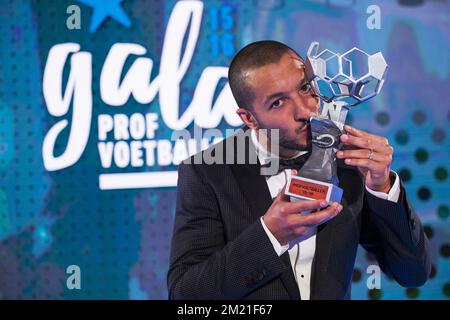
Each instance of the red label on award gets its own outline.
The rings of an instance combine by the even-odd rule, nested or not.
[[[328,190],[328,186],[309,182],[302,180],[298,180],[292,179],[289,188],[290,193],[305,197],[319,200],[323,200],[327,199]]]
[[[306,178],[298,176],[289,176],[287,184],[285,190],[285,194],[291,197],[291,201],[295,201],[300,199],[311,200],[325,200],[330,203],[332,202],[336,202],[340,203],[343,194],[343,190],[337,186],[330,183],[325,182]]]

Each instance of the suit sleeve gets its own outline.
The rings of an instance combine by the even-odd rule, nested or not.
[[[400,196],[397,203],[387,200],[380,199],[368,192],[365,192],[365,207],[363,213],[362,229],[360,243],[366,250],[375,255],[383,271],[394,278],[401,285],[407,287],[414,287],[423,285],[427,280],[431,270],[431,264],[429,250],[429,244],[422,225],[419,218],[407,199],[406,192],[402,184],[400,182]]]
[[[180,164],[178,172],[177,203],[173,236],[172,237],[169,272],[167,277],[169,294],[169,299],[240,299],[281,274],[287,267],[277,255],[265,232],[259,219],[250,225],[239,235],[230,241],[226,239],[224,222],[221,217],[220,209],[213,189],[201,176],[199,166],[188,164]]]

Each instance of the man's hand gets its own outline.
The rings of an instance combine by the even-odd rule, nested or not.
[[[344,128],[348,134],[341,135],[341,139],[346,145],[352,148],[348,150],[342,150],[336,153],[337,158],[345,159],[345,164],[352,166],[356,166],[365,177],[365,183],[367,187],[373,190],[388,193],[391,187],[389,175],[393,152],[393,147],[389,145],[388,140],[383,137],[374,135],[364,131],[345,125]]]
[[[300,200],[296,202],[290,202],[289,197],[285,195],[285,187],[283,187],[263,217],[264,223],[276,239],[283,245],[294,239],[303,237],[302,235],[308,234],[311,228],[314,228],[336,216],[342,210],[342,206],[336,202],[329,205],[326,201],[314,200]],[[300,215],[300,213],[312,210],[321,210],[304,215]]]

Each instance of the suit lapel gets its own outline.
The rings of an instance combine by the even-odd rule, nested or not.
[[[300,300],[301,298],[299,288],[296,281],[292,268],[290,259],[288,251],[286,251],[281,257],[281,258],[283,262],[287,267],[286,271],[283,272],[281,276],[281,280],[283,283],[289,295],[291,300]]]
[[[250,140],[250,135],[248,135],[248,143],[245,149],[247,153],[245,159],[246,159],[245,164],[236,164],[236,160],[231,166],[233,173],[242,193],[243,193],[246,201],[254,218],[258,219],[265,213],[272,203],[272,199],[266,181],[265,176],[261,175],[260,170],[261,169],[259,159],[256,164],[249,164],[249,159],[248,154],[252,153],[257,154],[253,144]],[[299,290],[291,267],[288,251],[280,257],[287,267],[286,271],[281,274],[281,279],[291,299],[300,300]],[[245,128],[237,134],[244,134],[249,128]],[[237,150],[235,149],[235,155],[237,154]]]
[[[244,194],[245,199],[251,210],[252,215],[256,218],[261,217],[265,213],[272,203],[272,199],[264,176],[260,175],[260,169],[259,165],[246,165],[242,164],[240,165],[232,164],[232,169],[235,177],[240,187],[241,192]]]
[[[236,137],[234,145],[235,149],[234,154],[234,163],[230,166],[234,176],[251,210],[251,212],[255,218],[259,218],[265,213],[272,203],[271,195],[266,182],[265,176],[260,174],[260,167],[259,160],[255,163],[250,163],[249,156],[251,153],[256,154],[256,150],[250,138],[249,130],[246,126],[242,131],[239,131],[237,135],[246,135],[246,142],[245,151],[237,150]],[[237,164],[237,158],[238,152],[245,152],[245,164]]]

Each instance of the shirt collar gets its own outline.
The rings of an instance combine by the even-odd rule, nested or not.
[[[249,129],[251,130],[251,140],[255,147],[258,158],[262,166],[270,162],[270,159],[276,158],[279,156],[278,155],[271,152],[266,149],[263,145],[259,143],[256,132],[257,131],[253,129]],[[288,159],[290,159],[295,158],[304,154],[308,153],[308,151],[298,151],[298,152]]]

